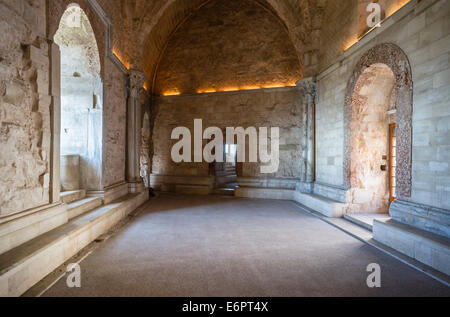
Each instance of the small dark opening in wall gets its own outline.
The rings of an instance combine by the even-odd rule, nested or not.
[[[77,72],[74,72],[73,77],[78,77],[76,78],[81,77],[81,74]]]

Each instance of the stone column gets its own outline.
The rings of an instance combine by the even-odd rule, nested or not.
[[[50,165],[51,171],[50,182],[51,184],[50,202],[55,203],[60,201],[60,144],[61,122],[61,56],[59,46],[51,40],[47,39],[50,71],[50,91],[51,104],[50,108],[51,116],[51,150]]]
[[[304,108],[303,122],[304,126],[303,140],[304,170],[304,178],[305,186],[305,191],[309,191],[312,190],[312,184],[315,180],[315,108],[316,98],[317,84],[314,78],[310,77],[299,80],[297,84],[302,94],[302,101]]]
[[[130,185],[131,192],[137,191],[137,188],[142,184],[142,180],[140,176],[140,163],[141,129],[142,115],[141,106],[139,102],[139,94],[146,80],[146,76],[143,72],[135,70],[129,70],[128,87],[127,114],[127,181]]]

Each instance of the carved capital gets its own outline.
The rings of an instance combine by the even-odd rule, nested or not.
[[[303,102],[306,104],[313,103],[316,97],[317,87],[317,83],[314,77],[307,77],[309,78],[304,78],[298,81],[296,85],[300,90],[302,94]]]
[[[143,88],[143,86],[147,79],[147,77],[143,72],[136,70],[129,70],[129,92],[131,97],[137,98],[141,89]]]

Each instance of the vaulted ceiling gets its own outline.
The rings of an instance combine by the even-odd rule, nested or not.
[[[150,79],[154,77],[155,71],[170,37],[185,20],[194,12],[212,0],[98,0],[114,24],[114,34],[113,45],[114,51],[125,64],[134,69],[143,69]],[[248,1],[254,1],[276,16],[283,24],[296,50],[301,65],[306,76],[314,72],[317,62],[313,57],[319,48],[320,42],[320,31],[322,23],[322,16],[327,0],[244,0]]]
[[[255,2],[274,15],[283,25],[296,51],[304,77],[315,75],[319,71],[329,66],[338,56],[361,36],[360,24],[367,20],[366,0],[241,0]],[[197,10],[212,0],[97,0],[106,12],[113,24],[114,31],[113,46],[114,53],[120,58],[127,67],[139,70],[144,70],[151,83],[155,76],[157,67],[163,55],[170,38],[183,23]],[[386,18],[411,0],[378,0],[384,11]]]

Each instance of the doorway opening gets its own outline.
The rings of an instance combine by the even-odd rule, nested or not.
[[[352,203],[350,207],[351,213],[362,214],[388,214],[389,206],[395,196],[396,180],[396,155],[395,120],[396,104],[395,77],[392,71],[387,65],[379,63],[368,67],[360,76],[357,81],[352,95],[351,126],[351,187]]]
[[[93,30],[86,14],[76,3],[68,6],[61,19],[59,27],[54,38],[55,43],[59,45],[61,56],[60,72],[61,80],[61,139],[60,156],[61,164],[61,191],[67,191],[83,189],[90,191],[102,190],[102,160],[103,116],[102,112],[103,104],[103,87],[100,72],[100,59],[97,44]]]
[[[222,163],[216,162],[215,165],[215,173],[216,179],[215,183],[216,193],[223,194],[227,193],[230,194],[234,194],[234,189],[238,186],[237,179],[237,170],[238,166],[237,157],[237,144],[225,144],[223,154],[224,152],[224,159]]]
[[[390,191],[389,189],[390,194],[389,203],[391,203],[397,198],[396,191],[396,179],[397,157],[397,131],[395,123],[391,123],[389,127],[389,137],[390,143],[389,141],[390,146],[389,155],[389,179]]]

